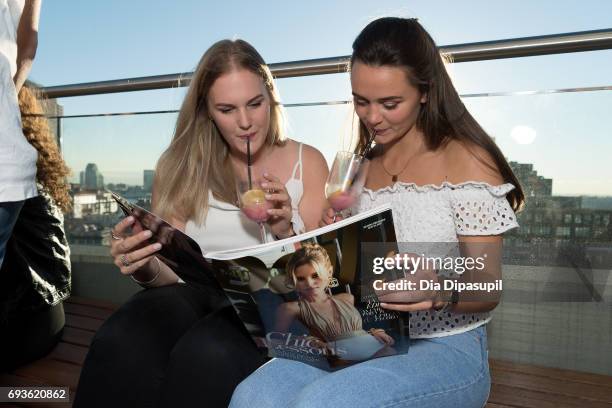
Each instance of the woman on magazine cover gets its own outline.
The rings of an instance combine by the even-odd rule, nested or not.
[[[296,318],[309,330],[310,335],[320,340],[319,346],[329,348],[338,359],[353,362],[367,359],[376,356],[393,354],[389,346],[394,345],[394,340],[382,329],[372,329],[369,333],[364,330],[361,315],[354,305],[354,296],[348,292],[332,295],[327,291],[334,286],[333,267],[326,250],[318,244],[305,244],[292,255],[287,264],[286,269],[288,284],[294,287],[298,295],[298,300],[281,304],[277,312],[275,332],[286,332]]]
[[[482,276],[501,276],[500,253],[503,233],[518,226],[514,213],[525,200],[519,184],[499,149],[463,105],[445,69],[443,60],[433,40],[416,19],[381,18],[367,25],[354,41],[351,62],[351,82],[356,112],[361,121],[360,149],[366,144],[371,130],[375,132],[376,147],[372,152],[366,189],[353,210],[362,211],[391,202],[398,243],[458,243],[463,256],[479,257],[485,245],[489,253]],[[238,386],[232,398],[231,407],[314,406],[358,407],[396,406],[407,407],[481,407],[485,405],[490,387],[485,324],[490,320],[489,312],[497,305],[498,297],[462,299],[464,294],[414,290],[394,293],[393,304],[380,304],[389,309],[409,312],[411,345],[407,354],[374,359],[331,373],[295,361],[276,359],[260,368]],[[418,270],[408,279],[438,279],[435,272]],[[332,223],[332,211],[324,215],[323,223]]]
[[[154,212],[194,239],[204,252],[242,247],[260,243],[258,224],[245,218],[237,206],[235,175],[251,164],[264,170],[266,198],[271,204],[266,228],[268,239],[283,238],[317,227],[325,203],[324,186],[327,175],[327,165],[321,153],[312,147],[286,138],[283,133],[281,107],[271,74],[258,52],[244,40],[223,40],[210,47],[201,58],[180,111],[172,141],[157,163],[152,202]],[[112,232],[111,254],[120,270],[147,289],[136,294],[105,323],[94,338],[81,375],[75,407],[112,406],[119,402],[126,406],[190,406],[205,399],[207,406],[227,406],[234,387],[262,363],[263,359],[232,308],[225,306],[225,298],[211,276],[209,287],[197,288],[180,283],[176,274],[155,255],[161,244],[144,245],[152,233],[135,224],[132,216],[116,224]]]

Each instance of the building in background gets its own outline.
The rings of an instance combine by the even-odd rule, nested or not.
[[[537,174],[537,171],[533,170],[533,164],[529,163],[520,163],[511,161],[509,164],[515,174],[521,183],[524,193],[526,197],[541,196],[552,196],[552,179],[546,178]]]
[[[118,211],[118,207],[117,203],[108,192],[86,191],[80,191],[73,193],[73,201],[72,218],[77,219],[81,219],[90,216],[98,215],[113,214]]]
[[[564,196],[552,195],[553,180],[540,176],[533,168],[533,164],[509,162],[525,193],[525,205],[517,215],[519,227],[507,234],[504,243],[505,263],[510,264],[535,265],[564,265],[569,264],[593,267],[612,264],[612,253],[607,249],[612,239],[612,197],[580,196]]]
[[[97,165],[94,163],[88,163],[85,170],[84,181],[82,185],[84,189],[96,191],[104,188],[104,182],[103,175],[99,171]]]
[[[153,184],[154,176],[155,173],[154,170],[143,170],[143,190],[148,193],[152,192],[152,188]]]

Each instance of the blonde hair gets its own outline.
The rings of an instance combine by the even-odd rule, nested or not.
[[[293,254],[287,263],[286,269],[287,277],[286,275],[287,285],[291,286],[295,286],[296,282],[295,271],[301,266],[308,264],[313,267],[321,279],[327,282],[329,280],[333,277],[333,268],[327,251],[321,246],[317,244],[302,244],[304,245]]]
[[[64,212],[70,211],[72,204],[69,188],[66,178],[71,172],[63,159],[54,135],[50,129],[49,123],[41,104],[42,95],[38,89],[29,84],[21,88],[18,96],[19,106],[21,113],[22,127],[25,138],[38,151],[36,180],[42,185],[43,190],[47,192]]]
[[[158,161],[156,168],[155,195],[154,210],[162,217],[180,217],[183,221],[192,220],[199,224],[205,223],[208,210],[208,195],[210,190],[216,199],[232,204],[237,202],[234,175],[229,159],[229,148],[210,116],[207,105],[207,97],[212,86],[219,77],[233,70],[245,69],[260,76],[268,93],[270,101],[270,122],[266,140],[268,146],[284,144],[285,138],[283,130],[283,113],[271,73],[260,54],[247,41],[239,40],[223,40],[216,43],[207,50],[199,61],[177,119],[173,139]]]

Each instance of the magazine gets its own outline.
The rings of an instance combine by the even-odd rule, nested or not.
[[[330,371],[339,369],[365,360],[407,352],[409,343],[407,315],[382,309],[373,288],[373,281],[382,277],[372,273],[371,257],[388,255],[362,251],[362,243],[384,243],[385,251],[397,249],[391,209],[388,205],[373,209],[310,232],[285,239],[249,247],[217,252],[202,253],[196,242],[155,215],[113,194],[123,211],[139,220],[144,227],[153,231],[152,241],[162,242],[161,256],[183,281],[188,283],[221,289],[226,298],[227,304],[231,304],[255,343],[266,356],[292,359]]]

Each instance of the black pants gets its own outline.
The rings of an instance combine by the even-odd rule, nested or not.
[[[25,312],[8,322],[3,322],[0,326],[0,372],[9,372],[20,366],[42,358],[52,351],[62,337],[62,332],[65,322],[63,305],[61,302],[54,306],[48,306],[34,312]]]
[[[226,407],[236,386],[263,363],[264,359],[250,338],[231,306],[216,311],[207,299],[206,293],[186,285],[174,285],[145,290],[136,294],[105,322],[94,338],[82,370],[74,407],[90,408],[115,406],[124,407]]]

